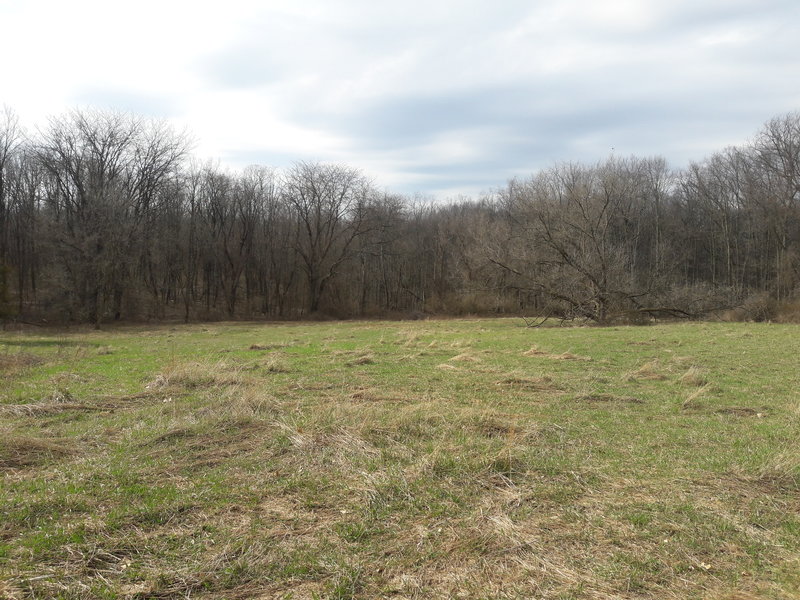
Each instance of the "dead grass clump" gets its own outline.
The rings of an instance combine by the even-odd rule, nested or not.
[[[449,361],[460,362],[480,362],[479,358],[474,356],[469,353],[463,353],[453,357],[449,359]]]
[[[283,349],[288,347],[293,344],[287,343],[279,343],[259,344],[255,343],[250,345],[248,349],[254,351],[270,351]]]
[[[214,407],[213,411],[219,418],[238,420],[246,420],[276,415],[280,410],[280,404],[276,398],[259,387],[251,386],[234,386],[226,389],[221,398],[221,402]]]
[[[0,371],[19,371],[43,364],[45,362],[44,359],[37,355],[25,352],[19,352],[15,353],[10,353],[0,354]]]
[[[171,457],[171,464],[174,468],[195,471],[199,469],[214,467],[234,457],[252,452],[254,445],[253,440],[269,426],[265,423],[245,418],[214,421],[210,419],[175,427],[140,444],[141,448],[146,449],[147,456],[158,458],[166,456]]]
[[[98,405],[94,406],[80,403],[56,402],[40,402],[42,403],[19,404],[0,404],[0,415],[4,414],[14,416],[35,416],[59,413],[71,410],[82,411],[98,411],[111,410],[113,407],[106,405]]]
[[[474,422],[469,424],[470,428],[483,436],[491,438],[500,437],[516,437],[522,433],[522,429],[516,425],[508,421],[486,416],[477,418]]]
[[[533,441],[539,438],[541,432],[538,425],[534,423],[517,423],[497,417],[487,416],[482,416],[466,424],[469,429],[486,438],[502,438],[506,439],[508,443],[517,442],[523,443]]]
[[[767,460],[760,470],[759,475],[760,479],[791,489],[800,489],[800,448],[793,446],[777,453]]]
[[[706,392],[710,385],[705,385],[700,387],[694,391],[688,394],[686,398],[682,403],[681,408],[685,410],[698,408],[697,400]]]
[[[643,404],[643,400],[635,397],[621,396],[610,394],[594,393],[596,394],[585,394],[577,396],[575,400],[592,403],[615,403],[638,404]]]
[[[758,410],[747,407],[725,407],[727,408],[722,408],[715,411],[716,413],[721,414],[742,417],[751,417],[762,418],[767,416],[767,409],[762,409]]]
[[[402,342],[402,346],[407,347],[415,345],[419,342],[420,338],[420,334],[415,331],[402,331],[397,333],[401,338],[405,338]]]
[[[441,370],[454,371],[459,371],[458,367],[446,363],[442,363],[442,364],[437,365],[437,368]]]
[[[551,378],[547,376],[535,378],[511,376],[496,382],[496,385],[539,391],[554,391],[559,389],[553,382]]]
[[[692,366],[680,377],[678,381],[681,385],[698,387],[705,386],[708,382],[702,371],[698,367]]]
[[[103,404],[91,405],[79,402],[74,397],[67,389],[57,389],[48,396],[41,399],[42,401],[23,404],[0,404],[0,415],[3,414],[15,416],[33,416],[51,414],[73,410],[82,411],[96,411],[111,410],[115,406],[108,404]]]
[[[538,348],[538,346],[534,345],[527,351],[523,352],[524,357],[525,356],[543,356],[548,354],[549,353],[543,351]]]
[[[637,369],[625,375],[624,380],[630,382],[642,379],[647,380],[660,381],[666,379],[666,376],[659,372],[660,363],[657,359],[644,364]]]
[[[285,432],[290,442],[295,449],[300,451],[307,457],[318,453],[327,455],[328,458],[336,458],[340,462],[347,462],[354,456],[377,456],[381,452],[360,436],[344,428],[340,428],[333,432],[308,431],[286,422],[278,422],[277,426]]]
[[[488,462],[485,469],[488,480],[494,485],[500,487],[512,487],[514,482],[529,471],[528,463],[522,458],[518,456],[512,451],[502,451]]]
[[[558,360],[591,361],[591,357],[582,356],[567,352],[556,354],[550,353],[543,351],[534,345],[527,351],[522,353],[524,356],[533,357],[539,357]]]
[[[374,356],[370,354],[365,354],[367,355],[362,355],[352,360],[347,362],[346,365],[350,367],[357,366],[365,365],[374,364]]]
[[[262,363],[265,370],[271,373],[287,373],[291,372],[288,362],[282,356],[272,353]]]
[[[27,594],[21,589],[13,585],[7,581],[0,581],[0,599],[7,600],[19,600],[23,598]]]
[[[49,460],[61,458],[73,454],[74,450],[67,445],[67,440],[57,439],[46,439],[23,436],[12,436],[5,433],[0,440],[0,469],[15,469],[38,465]]]
[[[79,384],[87,382],[86,378],[77,373],[71,372],[61,372],[51,377],[49,382],[61,388],[70,384]]]
[[[409,402],[411,399],[398,396],[394,396],[383,394],[377,391],[368,389],[359,389],[352,393],[349,397],[352,400],[362,402]]]
[[[146,385],[146,389],[153,390],[168,388],[180,388],[192,390],[220,386],[235,385],[243,382],[241,368],[222,362],[212,363],[188,362],[190,363],[176,363],[167,367],[158,374],[155,379]]]
[[[572,353],[567,352],[557,355],[550,355],[549,358],[561,360],[582,361],[592,361],[591,357],[576,355]]]

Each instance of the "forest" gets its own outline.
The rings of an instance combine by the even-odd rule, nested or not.
[[[610,157],[593,164],[564,162],[508,182],[479,198],[460,198],[441,202],[389,193],[353,166],[302,161],[284,169],[253,165],[238,172],[192,158],[190,137],[163,122],[116,111],[74,110],[53,118],[35,131],[25,131],[12,109],[0,110],[0,319],[6,322],[100,324],[121,321],[383,317],[420,318],[426,315],[519,315],[531,323],[547,318],[607,323],[711,316],[752,320],[800,320],[800,112],[779,116],[767,122],[749,141],[677,169],[660,157]]]

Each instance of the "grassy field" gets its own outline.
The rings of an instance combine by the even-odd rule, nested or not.
[[[519,320],[502,320],[291,324],[223,324],[63,332],[0,333],[0,598],[126,599],[231,598],[695,598],[800,598],[800,328],[763,324],[686,324],[642,327],[525,329]]]

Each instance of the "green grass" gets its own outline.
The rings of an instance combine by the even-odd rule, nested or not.
[[[122,599],[211,598],[783,598],[800,597],[800,330],[789,325],[700,323],[643,327],[526,329],[520,321],[506,319],[294,324],[221,324],[94,331],[2,333],[0,346],[0,598]]]

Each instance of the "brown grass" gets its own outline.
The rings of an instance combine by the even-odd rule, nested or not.
[[[0,440],[0,469],[18,469],[37,465],[53,459],[58,459],[73,454],[76,450],[69,446],[69,441],[62,439],[49,439],[21,436],[11,436],[5,433]]]
[[[195,471],[216,466],[234,457],[241,456],[253,451],[258,446],[254,442],[259,435],[273,427],[265,422],[246,418],[213,419],[177,426],[140,444],[141,448],[146,449],[146,455],[151,458],[170,457],[170,469]]]
[[[698,387],[705,386],[708,382],[701,369],[695,366],[692,366],[680,377],[678,381],[681,385]]]
[[[609,394],[593,393],[595,394],[585,394],[577,396],[575,399],[580,401],[592,403],[614,403],[637,404],[642,404],[644,400],[634,397],[624,396],[620,396]]]
[[[549,358],[560,360],[581,361],[590,361],[593,359],[590,357],[578,355],[572,353],[566,352],[561,354],[555,355],[550,355]]]
[[[694,409],[698,408],[698,400],[708,389],[710,385],[706,384],[693,391],[688,394],[686,398],[682,403],[681,408],[686,410],[687,409]]]
[[[279,354],[274,353],[267,356],[262,365],[265,370],[271,373],[287,373],[291,372],[289,364],[285,358]]]
[[[412,398],[403,397],[396,395],[389,395],[373,389],[359,389],[349,395],[349,399],[360,402],[392,402],[396,403],[411,402]]]
[[[768,415],[768,409],[763,408],[758,410],[748,407],[725,407],[727,408],[722,408],[715,411],[715,413],[741,417],[751,417],[762,418]]]
[[[174,363],[165,368],[150,382],[145,387],[149,390],[162,390],[170,388],[175,388],[185,390],[192,390],[241,384],[245,379],[240,366],[220,361],[215,363],[192,362]]]
[[[772,481],[793,489],[800,489],[800,448],[794,446],[778,452],[767,460],[760,470],[759,474],[762,479]]]
[[[510,376],[496,382],[496,385],[514,388],[538,391],[556,391],[560,389],[553,381],[550,377],[545,376],[532,378],[533,377]]]
[[[456,371],[460,370],[456,366],[445,363],[444,363],[437,365],[437,368],[441,370]]]
[[[18,404],[0,404],[0,415],[21,416],[33,416],[51,414],[73,410],[82,411],[96,411],[111,410],[112,407],[105,405],[91,405],[79,403],[63,403],[44,402],[40,403]]]
[[[538,346],[534,345],[528,350],[522,353],[525,356],[545,356],[549,354],[543,351],[538,348]]]
[[[567,352],[559,354],[545,352],[534,345],[527,351],[523,352],[523,356],[534,357],[539,357],[558,360],[592,361],[591,357],[582,356]]]
[[[449,359],[449,361],[460,362],[480,362],[480,358],[476,357],[469,353],[461,353]]]
[[[374,364],[375,360],[373,354],[364,354],[344,363],[349,367],[365,365]]]
[[[20,352],[16,353],[8,353],[0,354],[0,372],[16,372],[40,365],[45,362],[43,358],[34,354],[25,352]]]
[[[641,380],[647,380],[658,381],[665,380],[666,376],[660,372],[660,364],[657,359],[644,364],[637,369],[626,374],[623,379],[630,382]]]

